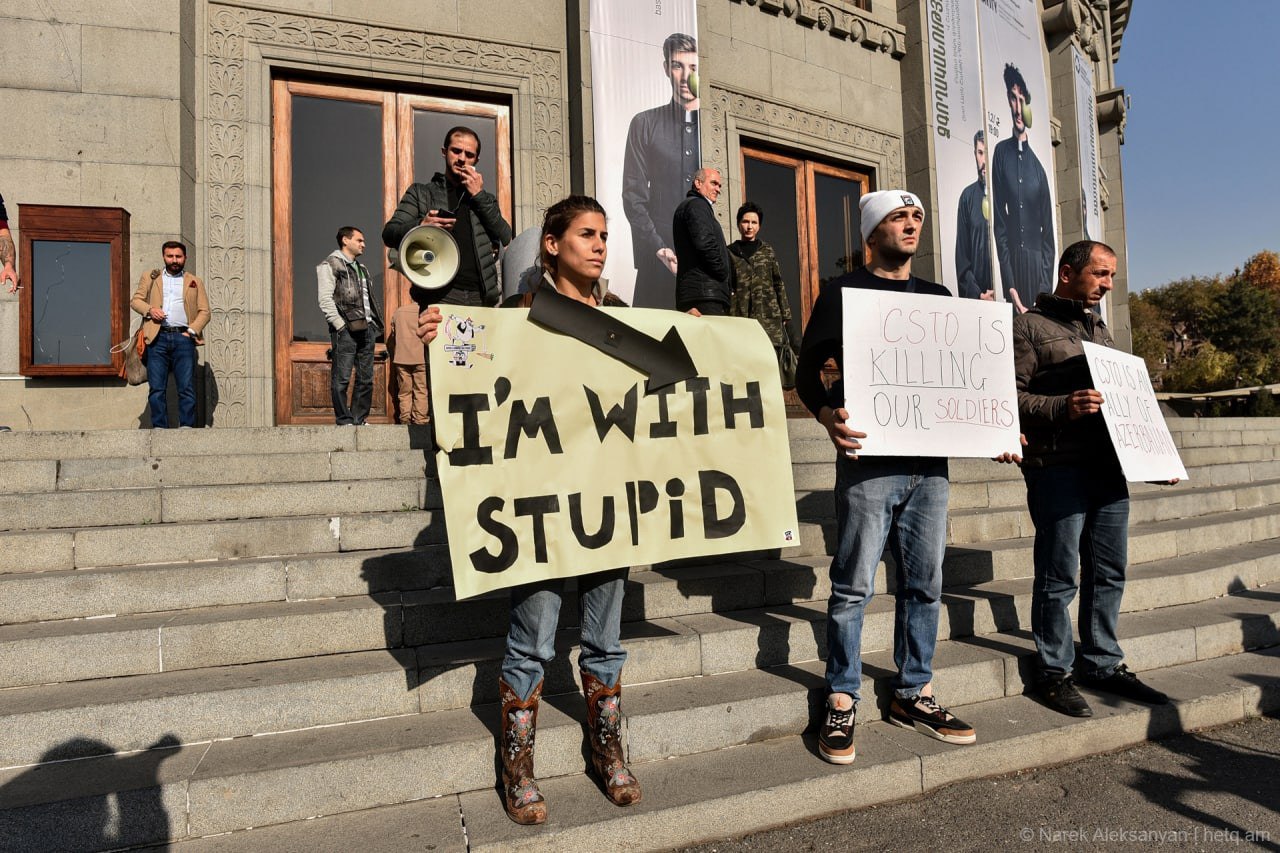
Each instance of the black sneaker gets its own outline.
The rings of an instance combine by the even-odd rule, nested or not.
[[[855,758],[854,732],[856,721],[856,705],[852,704],[845,711],[835,708],[835,698],[837,694],[830,694],[827,699],[827,712],[819,734],[819,753],[824,760],[836,764],[851,764]]]
[[[903,728],[914,729],[933,738],[952,744],[973,744],[976,740],[976,734],[973,728],[952,714],[948,710],[937,703],[933,696],[919,695],[905,699],[894,696],[889,709],[889,721],[894,724]]]
[[[1042,681],[1035,689],[1036,695],[1051,709],[1070,716],[1079,717],[1091,717],[1093,713],[1085,698],[1079,693],[1070,676]]]
[[[1111,675],[1101,678],[1081,678],[1081,682],[1093,688],[1101,690],[1129,699],[1153,705],[1162,705],[1170,702],[1167,695],[1146,685],[1132,672],[1124,664],[1120,664]]]

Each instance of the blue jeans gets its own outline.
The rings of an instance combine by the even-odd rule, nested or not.
[[[346,325],[340,330],[330,328],[332,351],[331,391],[336,424],[365,424],[371,408],[373,389],[375,344],[378,332],[376,324],[370,321],[366,330],[352,333]],[[355,371],[355,387],[349,407],[347,401],[348,389],[351,381],[353,367]]]
[[[514,587],[511,591],[510,624],[502,667],[502,678],[522,699],[526,699],[543,679],[545,666],[555,657],[555,637],[566,580],[556,579]],[[620,643],[621,610],[627,569],[623,568],[581,576],[577,580],[579,596],[580,653],[579,667],[610,688],[617,683],[627,655]]]
[[[847,693],[858,701],[862,675],[860,653],[864,611],[873,594],[874,575],[887,543],[896,566],[894,659],[898,672],[894,682],[895,695],[904,698],[916,695],[932,679],[932,659],[936,645],[942,580],[942,564],[946,546],[949,485],[946,459],[865,457],[854,461],[841,456],[837,461],[835,490],[839,542],[830,568],[831,594],[828,605],[826,678],[830,692]]]
[[[196,397],[194,383],[194,372],[196,361],[196,344],[194,338],[176,331],[161,329],[146,350],[146,363],[149,387],[149,403],[152,428],[168,428],[167,388],[170,372],[174,376],[178,397],[180,426],[194,427],[196,419]]]
[[[1075,657],[1068,606],[1079,588],[1080,671],[1087,677],[1105,677],[1113,673],[1124,657],[1117,639],[1117,626],[1127,567],[1128,491],[1122,472],[1084,465],[1024,469],[1030,514],[1035,527],[1032,626],[1042,678],[1061,679],[1072,671]]]

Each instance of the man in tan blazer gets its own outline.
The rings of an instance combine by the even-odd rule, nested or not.
[[[149,402],[153,428],[169,428],[166,394],[169,375],[173,373],[178,394],[180,427],[195,427],[196,413],[194,372],[197,359],[195,347],[204,343],[202,332],[211,317],[205,286],[199,278],[185,270],[186,248],[182,242],[170,241],[163,244],[164,270],[156,269],[144,274],[131,301],[132,309],[144,317],[142,329],[146,343],[146,359],[150,389]]]

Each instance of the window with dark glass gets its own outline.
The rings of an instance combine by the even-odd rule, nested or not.
[[[20,373],[29,376],[111,376],[117,374],[123,355],[111,353],[113,345],[126,337],[129,328],[128,311],[130,288],[128,265],[129,214],[121,208],[108,208],[21,204],[19,210],[24,285],[20,298]]]

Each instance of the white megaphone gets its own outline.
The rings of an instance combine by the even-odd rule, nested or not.
[[[447,230],[436,226],[420,225],[407,232],[401,241],[398,248],[390,253],[391,267],[405,276],[413,287],[428,290],[437,290],[446,286],[453,280],[459,268],[460,261],[458,244]]]

